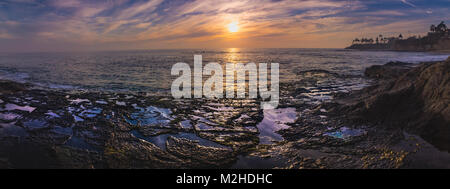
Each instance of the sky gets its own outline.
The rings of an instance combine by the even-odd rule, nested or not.
[[[59,51],[132,50],[136,49],[235,48],[342,48],[349,45],[355,37],[375,37],[381,34],[385,36],[398,36],[401,32],[403,36],[422,35],[426,33],[431,25],[444,21],[450,24],[450,0],[238,0],[84,0],[0,0],[0,52]]]

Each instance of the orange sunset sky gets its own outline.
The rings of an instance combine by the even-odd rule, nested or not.
[[[397,36],[400,32],[405,36],[422,35],[428,31],[430,25],[449,20],[450,0],[238,0],[150,0],[146,1],[133,0],[7,0],[0,2],[0,51],[54,51],[152,49],[213,48],[342,48],[350,44],[355,37],[374,37],[380,34],[387,36]]]

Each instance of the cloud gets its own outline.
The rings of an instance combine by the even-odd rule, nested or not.
[[[79,7],[82,3],[80,1],[76,0],[53,0],[51,4],[54,6],[62,8],[75,7]]]
[[[8,33],[4,31],[0,31],[0,39],[14,39],[15,37],[11,34]]]
[[[153,23],[149,22],[146,22],[148,23],[140,23],[135,26],[136,28],[145,29],[143,28],[147,28]]]
[[[401,0],[401,2],[412,7],[416,8],[417,6],[411,3],[406,0]]]
[[[343,41],[352,39],[357,34],[372,32],[394,32],[402,29],[395,25],[401,25],[409,29],[413,32],[426,31],[428,23],[436,22],[449,17],[449,7],[445,6],[446,0],[436,0],[435,4],[426,5],[404,0],[398,1],[384,0],[380,1],[370,0],[264,0],[174,0],[170,1],[154,0],[115,0],[101,1],[79,0],[57,0],[43,1],[21,0],[21,2],[13,1],[6,1],[0,7],[0,28],[2,28],[1,39],[11,39],[13,34],[19,38],[28,41],[27,47],[38,48],[39,42],[47,41],[50,37],[55,44],[78,47],[93,47],[125,49],[131,46],[145,48],[177,48],[180,44],[184,47],[199,47],[203,48],[224,46],[236,44],[248,47],[259,47],[284,46],[288,47],[299,46],[312,46],[335,47],[339,44],[344,47]],[[233,21],[238,21],[240,26],[239,32],[230,34],[225,26]],[[414,24],[410,20],[420,21],[423,25],[408,26],[403,23]],[[419,6],[422,8],[405,9],[405,4],[411,7]]]
[[[137,3],[130,7],[120,12],[120,13],[118,16],[119,19],[131,18],[141,13],[145,12],[150,13],[148,12],[153,12],[162,1],[163,0],[150,0],[150,1],[143,3]]]

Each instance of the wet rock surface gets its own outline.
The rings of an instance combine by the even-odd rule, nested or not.
[[[443,168],[450,165],[450,156],[429,143],[436,139],[447,141],[449,136],[440,138],[436,132],[446,132],[444,125],[429,126],[436,121],[446,120],[448,111],[448,72],[436,72],[448,69],[449,64],[437,63],[414,66],[402,63],[390,63],[384,67],[369,68],[366,72],[367,77],[355,76],[346,76],[323,70],[300,71],[298,80],[280,85],[280,106],[274,110],[261,110],[258,99],[184,99],[176,100],[166,96],[156,96],[146,93],[108,93],[38,89],[30,85],[4,81],[0,81],[0,167],[5,168]],[[385,108],[393,106],[388,104],[401,98],[391,99],[398,91],[404,95],[418,94],[412,100],[422,99],[420,106],[410,105],[424,111],[406,112],[400,117],[389,116]],[[420,116],[420,120],[413,121],[400,128],[397,123],[404,123],[412,116]],[[421,128],[434,128],[431,136]],[[404,101],[405,106],[412,101]]]
[[[447,168],[450,161],[449,154],[441,145],[449,142],[434,143],[436,139],[448,140],[448,122],[440,118],[450,115],[446,114],[448,106],[448,68],[449,62],[442,62],[424,63],[417,66],[405,63],[389,63],[383,66],[374,66],[366,70],[366,76],[373,81],[365,82],[371,85],[364,88],[354,88],[349,90],[335,90],[331,93],[322,93],[321,97],[329,94],[330,98],[322,98],[318,101],[297,100],[306,94],[326,91],[328,87],[335,86],[331,78],[348,83],[357,79],[353,77],[336,75],[328,76],[329,72],[313,70],[311,74],[322,74],[325,79],[321,80],[319,76],[312,79],[304,77],[298,81],[285,85],[285,97],[282,102],[288,106],[295,107],[300,117],[293,123],[289,124],[290,128],[278,131],[286,140],[261,152],[268,157],[281,157],[287,159],[287,164],[277,166],[283,168],[426,168]],[[384,98],[385,95],[398,95],[405,87],[407,95],[415,98],[408,98],[403,97],[392,99]],[[433,135],[427,139],[427,134],[434,130],[434,134],[442,134],[441,136]],[[429,105],[421,105],[423,101],[429,101]],[[428,160],[436,162],[427,165]],[[310,91],[311,87],[319,91]],[[427,74],[432,71],[435,75]],[[328,82],[333,84],[322,85]],[[361,85],[349,85],[357,87]],[[435,110],[427,110],[428,107]]]
[[[175,100],[162,96],[152,96],[145,94],[129,94],[74,92],[55,91],[36,89],[7,81],[2,81],[2,86],[21,86],[13,90],[3,87],[0,96],[0,148],[1,166],[9,168],[24,167],[33,168],[52,167],[75,168],[221,168],[230,167],[236,159],[238,153],[252,148],[258,144],[258,131],[255,125],[261,118],[258,102],[251,100]],[[18,146],[25,149],[39,147],[38,150],[14,150]],[[42,158],[34,160],[34,153],[38,153]],[[36,162],[31,164],[26,162]]]
[[[341,100],[345,105],[336,107],[336,114],[343,112],[354,116],[353,121],[367,122],[378,125],[385,128],[403,129],[416,134],[422,137],[442,150],[450,151],[450,106],[450,60],[440,62],[433,62],[423,63],[414,67],[407,64],[397,65],[393,69],[397,71],[402,70],[397,77],[388,77],[370,88],[360,91],[349,97]],[[393,66],[388,64],[381,69],[388,69]],[[369,76],[374,76],[370,73]]]
[[[375,65],[370,67],[365,70],[365,76],[372,78],[379,79],[394,79],[398,77],[404,73],[410,70],[414,65],[414,64],[402,62],[390,62],[384,65]]]

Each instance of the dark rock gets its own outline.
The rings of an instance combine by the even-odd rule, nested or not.
[[[0,80],[0,93],[6,93],[4,94],[11,93],[12,93],[25,90],[26,89],[26,85],[14,82],[8,81]]]
[[[411,67],[403,63],[390,63],[386,65],[373,67],[365,71],[367,76],[375,76],[384,80],[376,85],[346,98],[354,103],[344,103],[342,108],[333,109],[340,114],[344,112],[366,121],[387,127],[394,128],[400,128],[411,131],[418,134],[429,142],[441,149],[450,150],[450,63],[450,59],[442,62],[435,62],[423,63],[416,67]]]
[[[370,67],[365,70],[365,76],[376,79],[391,79],[397,77],[411,69],[412,65],[411,63],[397,62],[390,62],[384,65],[375,65]]]

